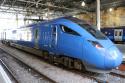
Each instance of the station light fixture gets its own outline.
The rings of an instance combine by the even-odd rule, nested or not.
[[[76,15],[73,15],[73,17],[76,17]]]
[[[46,18],[48,15],[47,11],[45,14]]]
[[[113,8],[109,8],[109,11],[112,12],[113,10]]]
[[[85,7],[84,6],[86,5],[84,1],[82,1],[81,6]]]

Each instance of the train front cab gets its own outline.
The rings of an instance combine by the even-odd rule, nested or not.
[[[82,56],[82,43],[83,45],[82,41],[83,41],[79,33],[73,30],[64,24],[55,24],[51,26],[52,28],[52,32],[51,45],[52,51],[57,53],[58,55],[58,53],[64,55],[66,55],[70,57],[79,58],[79,57],[81,54]],[[79,56],[77,56],[75,55],[79,55]]]
[[[53,46],[57,46],[54,48],[56,48],[55,50],[59,52],[63,55],[68,55],[66,56],[71,57],[81,60],[86,69],[91,71],[96,72],[102,72],[102,71],[99,71],[99,69],[96,71],[98,69],[96,69],[97,67],[102,67],[103,64],[104,66],[103,56],[100,56],[100,54],[95,47],[93,48],[91,44],[91,42],[87,41],[84,37],[84,36],[88,36],[88,37],[91,35],[87,35],[87,33],[82,28],[79,28],[81,27],[75,24],[71,23],[70,24],[69,26],[68,24],[63,24],[55,25],[58,27],[54,27],[57,29],[53,30],[57,33],[55,34],[53,34],[55,38],[54,37],[55,45]],[[76,31],[79,29],[81,29],[81,32],[85,34],[83,35],[79,35],[81,34],[77,32],[79,31]],[[76,28],[77,30],[76,30],[73,30],[73,27]],[[94,67],[90,69],[90,66],[94,66]],[[96,60],[96,59],[100,59],[101,60]],[[73,25],[74,26],[71,26],[70,25]],[[95,53],[96,50],[96,55]],[[89,68],[88,66],[89,63]],[[100,68],[100,70],[101,70],[102,69]],[[87,60],[87,64],[86,62]],[[92,65],[93,64],[95,65]]]
[[[78,28],[76,30],[74,29],[74,31],[80,32],[78,29],[79,28],[84,29],[78,34],[82,34],[81,36],[78,36],[78,35],[73,38],[72,36],[70,41],[70,42],[72,43],[68,45],[71,46],[73,45],[73,47],[69,49],[75,48],[79,48],[71,51],[70,49],[70,52],[73,52],[75,55],[75,52],[73,51],[78,51],[78,53],[76,52],[76,55],[73,56],[76,57],[82,60],[85,64],[86,66],[86,63],[93,68],[91,71],[101,72],[105,71],[109,70],[107,71],[111,70],[111,69],[116,67],[121,63],[122,59],[121,60],[122,56],[122,55],[119,51],[113,44],[110,40],[105,37],[101,32],[97,30],[97,33],[95,29],[94,31],[94,26],[92,26],[87,23],[82,22],[84,24],[81,24],[81,22],[82,21],[80,21],[76,19],[69,19],[71,20],[76,23],[77,23],[77,25],[78,26],[74,27],[76,25],[71,24],[73,26],[67,26],[71,28],[75,27],[73,28],[77,28],[76,27]],[[101,50],[96,47],[96,46],[98,45],[103,51],[99,51]],[[77,40],[81,41],[80,42],[76,41],[76,45],[75,47],[74,41]],[[106,54],[107,52],[109,56],[107,58]],[[93,44],[95,44],[94,47],[93,46],[92,48]],[[76,56],[79,54],[79,57]],[[68,37],[67,34],[66,37]],[[108,50],[106,51],[103,50]],[[98,70],[103,70],[101,71]],[[85,33],[83,34],[81,33]],[[78,45],[79,43],[79,47]],[[109,49],[110,47],[110,51]],[[79,26],[80,24],[80,27]],[[84,32],[85,31],[87,32]],[[80,39],[77,39],[78,38]],[[73,39],[76,39],[74,40]],[[71,40],[73,40],[73,41],[72,41]],[[91,41],[88,41],[89,40]],[[97,59],[99,60],[96,60]],[[110,63],[107,63],[108,62]]]

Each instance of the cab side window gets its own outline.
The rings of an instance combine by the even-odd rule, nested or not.
[[[63,25],[60,25],[61,28],[63,32],[67,33],[68,34],[77,35],[75,36],[80,36],[80,34],[79,34],[75,31],[74,31],[67,27]]]

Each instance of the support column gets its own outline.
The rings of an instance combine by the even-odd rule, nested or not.
[[[100,0],[96,0],[97,4],[97,8],[96,15],[96,22],[98,30],[100,30],[101,25],[100,22]]]
[[[17,27],[18,29],[18,14],[16,14],[16,19]]]

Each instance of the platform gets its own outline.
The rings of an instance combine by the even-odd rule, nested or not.
[[[6,72],[4,70],[2,66],[0,64],[0,83],[13,83],[10,79]]]

